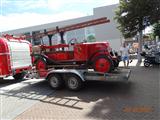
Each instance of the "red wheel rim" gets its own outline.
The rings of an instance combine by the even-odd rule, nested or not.
[[[100,59],[96,60],[95,65],[95,70],[99,72],[109,72],[110,68],[110,63],[107,59],[103,58],[98,58]]]
[[[38,71],[40,77],[45,77],[47,75],[46,64],[41,60],[39,60],[36,65],[36,67]]]
[[[46,66],[44,62],[40,60],[40,61],[37,62],[37,70],[45,70]]]

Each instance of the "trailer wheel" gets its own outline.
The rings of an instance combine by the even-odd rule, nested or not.
[[[55,89],[59,89],[63,87],[63,82],[64,82],[60,75],[56,74],[50,74],[48,78],[49,83],[52,88]]]
[[[69,90],[77,91],[81,89],[83,85],[83,81],[76,75],[72,74],[70,74],[67,79],[66,81],[66,85]]]
[[[16,74],[13,76],[15,80],[23,80],[25,75],[27,74],[24,72]]]
[[[103,73],[111,72],[112,71],[114,67],[113,63],[111,59],[104,55],[96,57],[93,61],[93,64],[92,65],[94,70],[100,72],[105,72]]]

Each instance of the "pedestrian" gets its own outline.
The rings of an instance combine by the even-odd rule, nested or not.
[[[121,58],[124,63],[124,67],[128,67],[129,65],[129,46],[128,48],[124,42],[123,45],[120,49],[121,57]],[[127,65],[126,63],[127,61]]]

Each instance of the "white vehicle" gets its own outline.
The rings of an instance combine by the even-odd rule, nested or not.
[[[31,50],[32,52],[31,44],[27,41],[20,37],[21,38],[17,38],[10,35],[6,35],[2,37],[0,37],[0,78],[4,78],[9,76],[13,76],[16,79],[22,79],[24,76],[24,71],[27,71],[32,69]]]

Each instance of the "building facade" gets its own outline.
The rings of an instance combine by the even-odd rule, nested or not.
[[[121,45],[122,41],[121,33],[120,32],[117,28],[117,24],[114,19],[115,13],[116,12],[114,12],[118,5],[119,4],[115,4],[115,5],[104,6],[102,7],[94,8],[93,13],[93,15],[89,16],[82,17],[74,19],[67,20],[63,21],[50,23],[41,25],[35,26],[19,29],[3,32],[3,34],[22,35],[26,35],[26,36],[30,35],[34,37],[27,39],[34,45],[44,44],[48,45],[49,44],[49,40],[48,36],[46,36],[42,38],[37,38],[36,39],[35,34],[44,32],[44,30],[49,30],[56,29],[56,26],[60,27],[59,28],[70,25],[83,22],[90,20],[99,18],[104,17],[108,17],[106,18],[110,19],[110,23],[107,23],[99,25],[83,28],[71,31],[65,33],[64,38],[66,43],[69,43],[73,41],[73,40],[79,43],[86,41],[89,42],[95,42],[106,41],[110,43],[113,50],[114,50],[118,51]],[[59,34],[56,34],[52,36],[52,45],[61,43],[60,42],[60,38]]]

